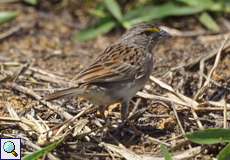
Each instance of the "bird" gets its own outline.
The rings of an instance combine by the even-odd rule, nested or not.
[[[135,96],[137,92],[143,88],[146,82],[147,82],[152,71],[155,59],[154,54],[152,50],[162,39],[166,39],[166,37],[170,37],[170,35],[167,31],[163,30],[160,26],[153,24],[142,23],[131,28],[125,33],[113,44],[105,48],[105,50],[89,65],[84,68],[76,77],[75,82],[76,86],[65,89],[49,94],[45,97],[45,100],[52,100],[60,98],[69,97],[83,97],[89,100],[94,104],[99,106],[99,112],[103,115],[106,108],[108,106],[115,103],[121,103],[121,118],[123,121],[128,117],[129,113],[129,103],[131,99]]]

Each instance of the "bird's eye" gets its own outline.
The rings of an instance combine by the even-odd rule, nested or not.
[[[145,31],[141,33],[147,35],[145,36],[150,36],[152,33],[153,32]]]

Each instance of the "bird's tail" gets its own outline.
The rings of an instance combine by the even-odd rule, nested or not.
[[[73,88],[64,89],[64,90],[57,91],[48,95],[45,97],[43,98],[46,100],[53,100],[55,99],[69,97],[74,96],[78,96],[83,94],[84,93],[84,89],[75,87],[71,87]]]

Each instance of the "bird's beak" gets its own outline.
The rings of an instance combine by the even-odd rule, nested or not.
[[[164,30],[161,29],[159,33],[162,38],[170,38],[171,36],[169,33]]]

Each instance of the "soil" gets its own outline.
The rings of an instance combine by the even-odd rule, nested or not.
[[[42,103],[37,99],[14,88],[8,83],[14,83],[19,86],[23,86],[33,91],[40,96],[44,96],[56,89],[64,88],[69,85],[59,81],[69,81],[75,77],[83,67],[87,65],[108,46],[116,41],[124,31],[123,29],[115,30],[108,34],[83,43],[73,41],[73,35],[89,25],[93,19],[79,11],[73,16],[72,12],[64,9],[56,11],[46,7],[36,8],[20,4],[0,5],[0,10],[16,10],[20,13],[16,20],[0,26],[0,35],[12,29],[20,28],[8,36],[0,39],[0,135],[4,137],[19,137],[23,139],[23,155],[35,150],[28,142],[41,147],[48,144],[58,137],[55,133],[62,126],[66,119]],[[137,110],[145,110],[131,120],[130,124],[120,125],[119,115],[120,105],[110,106],[107,112],[109,121],[113,124],[103,128],[107,122],[101,118],[95,110],[79,117],[77,122],[72,124],[72,128],[76,128],[75,124],[81,120],[87,120],[80,133],[86,134],[78,136],[72,134],[73,130],[66,128],[61,136],[65,131],[69,133],[58,147],[52,152],[53,156],[63,159],[112,159],[111,153],[99,143],[103,142],[116,145],[120,143],[137,154],[160,156],[160,144],[150,138],[158,139],[163,142],[170,144],[173,153],[179,153],[197,146],[183,138],[183,134],[173,110],[172,103],[136,96],[131,103],[131,111],[138,103]],[[179,29],[183,31],[200,29],[206,31],[207,35],[187,36],[189,37],[174,36],[154,49],[155,61],[154,71],[152,75],[170,86],[176,91],[187,97],[193,99],[205,81],[205,76],[200,85],[200,60],[195,63],[201,57],[206,57],[212,53],[216,53],[223,42],[226,31],[226,26],[222,26],[222,32],[217,34],[211,34],[207,31],[192,17],[177,18],[177,23],[173,24],[172,19],[167,19],[161,23],[167,26]],[[204,128],[223,127],[223,108],[209,110],[204,108],[217,108],[208,101],[220,103],[224,101],[229,104],[230,100],[229,92],[230,84],[230,54],[226,46],[206,91],[196,101],[202,106],[196,112]],[[184,132],[191,132],[199,129],[190,107],[174,104]],[[73,99],[58,100],[50,103],[60,106],[73,117],[92,104],[86,100],[79,98]],[[15,122],[1,120],[4,117],[18,118],[12,113],[15,112],[21,118],[25,118],[33,123],[38,122],[45,129],[43,122],[53,131],[50,137],[41,142],[42,133],[32,127],[23,127],[23,122]],[[214,145],[212,146],[203,146],[201,151],[190,159],[208,159],[216,156],[223,146]],[[162,96],[170,92],[150,80],[143,91],[145,93]],[[204,75],[208,75],[214,64],[215,56],[204,61]],[[227,126],[230,126],[230,119],[227,117]],[[16,79],[11,80],[11,75],[14,79],[16,74]],[[34,70],[28,68],[34,68],[40,71]],[[188,28],[183,28],[190,24]],[[53,83],[57,79],[58,83]],[[93,134],[88,134],[89,130]]]

